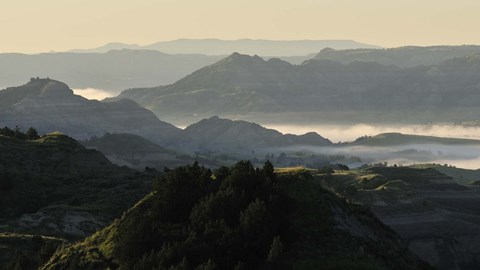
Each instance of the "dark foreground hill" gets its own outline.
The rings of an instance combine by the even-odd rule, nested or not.
[[[446,270],[455,269],[464,270],[477,269],[479,265],[480,231],[478,224],[480,223],[480,190],[476,187],[465,184],[458,174],[462,172],[452,168],[431,167],[421,166],[421,168],[401,167],[371,167],[360,170],[346,171],[336,171],[331,174],[319,174],[317,179],[323,180],[325,185],[351,200],[369,206],[375,215],[383,222],[397,232],[408,245],[409,249],[438,269]],[[447,174],[441,173],[437,170],[442,170]],[[471,175],[473,171],[463,175]]]
[[[104,156],[96,150],[87,149],[75,140],[62,134],[49,134],[34,140],[29,140],[0,136],[0,269],[34,269],[51,255],[59,245],[71,240],[82,239],[108,224],[150,191],[152,179],[157,172],[140,172],[124,167],[115,166]]]
[[[53,236],[72,237],[82,237],[96,230],[100,226],[118,215],[147,192],[149,185],[148,177],[137,175],[136,171],[125,167],[121,168],[114,165],[98,151],[87,149],[71,138],[60,134],[48,134],[39,139],[31,141],[0,136],[0,213],[0,220],[6,231],[37,233],[42,233]]]
[[[109,226],[83,241],[58,250],[42,269],[242,269],[431,269],[407,250],[397,235],[373,216],[368,210],[346,203],[323,189],[306,173],[276,176],[270,164],[266,163],[263,169],[254,169],[249,162],[240,162],[231,168],[223,167],[213,172],[196,164],[171,171],[159,178],[152,193],[144,198]]]
[[[79,139],[86,139],[92,136],[100,136],[108,132],[115,133],[129,133],[141,135],[162,144],[168,144],[181,139],[181,130],[170,124],[159,120],[153,113],[130,100],[123,100],[116,102],[102,102],[94,100],[89,100],[73,94],[72,90],[65,84],[51,79],[32,79],[27,84],[17,87],[11,87],[0,91],[0,126],[36,127],[40,133],[46,133],[54,131],[59,131]]]
[[[249,56],[236,53],[214,64],[201,69],[171,85],[148,88],[131,89],[123,92],[118,98],[129,98],[148,108],[169,122],[182,123],[215,115],[231,118],[236,118],[263,123],[333,123],[337,124],[365,122],[370,123],[388,122],[401,123],[416,123],[465,121],[479,119],[480,114],[474,101],[480,99],[478,88],[480,81],[480,57],[476,55],[467,57],[450,59],[436,65],[401,68],[394,66],[387,66],[372,62],[353,62],[346,65],[329,60],[309,60],[300,65],[293,65],[278,59],[264,60],[257,56]]]

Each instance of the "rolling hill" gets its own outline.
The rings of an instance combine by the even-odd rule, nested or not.
[[[186,164],[173,153],[161,148],[166,147],[170,150],[182,150],[192,153],[197,149],[208,150],[224,150],[239,149],[243,151],[251,151],[246,148],[263,149],[267,148],[300,145],[318,146],[332,144],[328,140],[313,132],[298,136],[290,134],[284,135],[277,131],[265,128],[257,124],[243,121],[234,121],[217,117],[212,117],[191,125],[183,130],[160,120],[150,111],[141,107],[133,101],[128,99],[122,99],[104,102],[89,100],[73,94],[72,90],[65,84],[55,80],[33,78],[27,84],[17,87],[13,87],[0,91],[0,126],[26,128],[32,126],[36,127],[40,133],[59,131],[70,135],[75,138],[83,141],[88,140],[92,147],[96,147],[111,158],[125,161],[129,156],[137,154],[150,160],[157,154],[170,165],[175,164],[179,165]],[[89,140],[93,137],[98,137],[94,140]],[[212,163],[204,159],[207,164]],[[124,164],[135,165],[128,162]],[[109,133],[108,137],[102,136]]]
[[[229,168],[225,167],[213,172],[197,165],[178,168],[169,172],[158,180],[154,192],[148,195],[112,224],[83,241],[60,248],[42,269],[66,269],[71,268],[94,269],[116,268],[143,269],[157,268],[162,269],[257,269],[261,268],[286,269],[431,269],[428,265],[409,252],[396,234],[374,217],[369,211],[347,203],[325,190],[305,172],[295,172],[276,176],[268,165],[255,169],[247,162],[240,162]]]
[[[121,168],[114,165],[104,156],[100,152],[86,148],[70,137],[60,134],[48,134],[36,140],[21,140],[0,135],[0,170],[1,174],[0,205],[0,231],[39,234],[77,239],[86,236],[113,219],[137,200],[146,194],[150,185],[150,181],[148,174],[142,174],[125,167]]]
[[[92,136],[100,136],[108,132],[115,133],[129,133],[141,135],[160,144],[169,144],[182,139],[181,130],[170,124],[159,120],[153,113],[130,100],[122,100],[115,102],[102,102],[94,100],[89,100],[73,94],[72,90],[65,84],[53,79],[32,79],[27,84],[17,87],[11,87],[0,91],[0,126],[36,127],[40,133],[46,133],[58,131],[68,134],[77,139],[86,139]]]
[[[480,53],[480,46],[472,45],[464,45],[462,46],[429,46],[425,47],[411,46],[383,49],[360,49],[336,50],[329,48],[322,50],[313,58],[319,60],[329,60],[347,64],[358,61],[359,62],[375,62],[384,65],[394,65],[400,67],[408,67],[436,65],[446,60],[457,58],[463,58]]]
[[[203,149],[220,150],[234,149],[239,150],[249,151],[249,149],[261,149],[299,145],[321,146],[332,145],[330,141],[313,132],[302,135],[283,134],[275,130],[265,128],[257,124],[239,120],[235,121],[215,116],[207,119],[204,119],[185,128],[185,132],[194,144]]]
[[[105,155],[111,162],[120,166],[126,166],[137,169],[143,169],[146,167],[162,170],[166,167],[173,168],[183,165],[190,164],[197,160],[203,164],[210,167],[216,167],[220,164],[212,160],[199,156],[193,157],[183,153],[179,153],[172,150],[166,149],[140,136],[126,133],[116,134],[108,133],[100,137],[94,137],[80,142],[87,148],[97,150]],[[170,146],[175,148],[175,144]]]
[[[328,60],[310,60],[296,66],[278,59],[264,60],[257,56],[249,56],[235,53],[212,65],[202,68],[171,85],[148,88],[129,89],[121,93],[118,98],[130,98],[170,122],[178,124],[193,122],[212,115],[246,120],[264,124],[273,123],[317,123],[343,124],[356,123],[381,123],[388,122],[403,123],[450,122],[474,120],[480,118],[480,114],[474,101],[480,98],[478,88],[480,81],[480,55],[450,59],[433,66],[423,66],[408,68],[401,68],[394,66],[385,66],[377,63],[355,62],[346,65]]]

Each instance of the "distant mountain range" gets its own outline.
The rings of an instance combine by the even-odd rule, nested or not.
[[[402,68],[391,65],[387,66],[373,62],[355,62],[344,64],[329,60],[309,60],[299,65],[293,65],[278,59],[265,60],[257,56],[249,56],[236,53],[212,65],[202,68],[171,85],[148,88],[129,89],[123,92],[117,99],[130,98],[172,123],[190,122],[214,115],[230,118],[237,118],[266,124],[271,123],[336,123],[418,123],[468,121],[480,118],[480,112],[476,101],[480,99],[480,54],[443,61],[437,65]]]
[[[33,55],[19,54],[0,54],[0,87],[19,85],[31,77],[51,77],[65,82],[75,89],[93,88],[104,90],[113,94],[117,94],[122,90],[132,87],[170,84],[181,78],[202,67],[213,63],[225,57],[223,56],[187,55],[172,55],[156,51],[138,50],[115,50],[102,53],[46,53]]]
[[[328,48],[322,50],[313,58],[319,60],[330,60],[345,64],[349,64],[353,62],[373,62],[385,65],[394,65],[400,67],[408,67],[436,65],[446,60],[456,58],[461,58],[480,53],[480,46],[474,45],[466,45],[462,46],[431,46],[425,47],[415,46],[411,46],[383,49],[355,49],[339,50]]]
[[[116,95],[122,90],[134,87],[147,87],[171,84],[198,69],[214,63],[236,51],[261,55],[267,59],[273,56],[279,57],[296,65],[315,56],[317,52],[326,47],[338,49],[367,48],[375,48],[377,47],[350,41],[279,41],[255,40],[224,41],[220,40],[177,40],[168,42],[161,42],[146,46],[131,45],[119,43],[111,43],[96,49],[88,50],[74,50],[70,52],[56,52],[31,55],[15,53],[8,53],[0,54],[0,87],[4,87],[22,84],[28,77],[52,77],[65,82],[75,89],[93,88],[103,90]]]
[[[293,135],[284,135],[274,130],[267,129],[256,124],[242,121],[235,121],[213,117],[190,126],[183,130],[160,120],[150,111],[140,106],[132,100],[126,99],[109,102],[102,102],[94,100],[89,100],[73,94],[72,90],[65,84],[55,80],[49,79],[32,78],[27,84],[17,87],[13,87],[0,91],[0,126],[14,127],[18,126],[25,129],[31,126],[37,128],[41,134],[56,131],[60,131],[81,140],[89,139],[93,136],[102,136],[106,133],[128,133],[138,135],[150,140],[162,146],[170,148],[180,148],[189,150],[210,148],[233,149],[247,151],[245,145],[249,149],[287,146],[296,145],[311,145],[315,146],[331,144],[328,140],[315,133],[309,133],[301,136]],[[122,146],[127,148],[127,143]],[[149,149],[154,150],[155,146]],[[137,137],[134,141],[139,141]]]
[[[265,56],[302,56],[317,52],[326,47],[342,50],[344,49],[365,48],[381,48],[378,46],[361,43],[351,40],[271,40],[249,39],[230,40],[210,39],[179,39],[177,40],[159,42],[148,45],[142,46],[135,44],[110,43],[100,47],[91,49],[75,49],[70,52],[93,53],[101,53],[113,50],[125,49],[144,50],[156,50],[164,53],[177,54],[194,54],[217,55],[228,55],[234,52],[239,52],[245,54],[255,54]]]
[[[68,52],[46,53],[32,55],[13,53],[0,54],[0,87],[7,87],[21,84],[30,77],[50,77],[55,78],[68,84],[74,89],[80,89],[91,88],[105,91],[113,96],[125,89],[151,87],[172,84],[193,72],[208,65],[214,64],[235,51],[261,56],[265,60],[278,58],[298,66],[309,59],[326,60],[348,64],[358,61],[363,62],[373,62],[385,65],[394,65],[400,67],[416,67],[422,65],[436,65],[445,60],[473,55],[480,52],[480,46],[444,46],[422,47],[404,47],[389,49],[382,49],[359,45],[345,46],[322,44],[327,41],[305,41],[305,47],[301,41],[290,41],[286,42],[274,41],[270,42],[266,41],[260,42],[265,48],[253,46],[251,50],[246,46],[234,46],[235,41],[218,41],[228,43],[217,47],[225,49],[212,56],[206,55],[208,51],[206,45],[190,46],[185,45],[185,50],[181,51],[182,46],[170,45],[180,51],[167,51],[171,54],[164,53],[154,48],[149,49],[138,46],[118,44],[109,44],[105,49],[81,53]],[[269,54],[267,48],[278,48],[276,47],[300,51],[304,48],[305,52],[293,54],[287,52],[277,51],[284,54]],[[198,40],[178,40],[170,44],[183,44],[209,42]],[[190,52],[187,48],[194,48]],[[197,49],[198,53],[192,54]]]

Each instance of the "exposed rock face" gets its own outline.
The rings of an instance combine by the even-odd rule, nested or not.
[[[361,202],[369,205],[377,217],[394,230],[408,243],[410,249],[420,257],[439,269],[478,269],[480,262],[480,190],[474,187],[460,186],[454,183],[453,179],[433,169],[389,168],[373,168],[369,173],[376,173],[386,178],[382,181],[387,183],[371,190],[359,191],[355,198]],[[393,185],[390,183],[401,181],[402,185]]]
[[[8,88],[0,92],[0,125],[13,127],[18,126],[26,128],[31,126],[37,128],[41,134],[55,131],[59,131],[79,139],[85,139],[95,135],[100,136],[107,132],[138,134],[162,144],[168,144],[175,142],[181,138],[181,130],[168,123],[160,121],[153,113],[141,107],[131,100],[120,100],[116,102],[101,102],[94,100],[88,100],[80,96],[76,96],[68,86],[60,82],[48,79],[32,79],[28,84],[18,87]]]
[[[308,133],[300,136],[289,134],[285,135],[275,130],[265,128],[257,124],[243,121],[234,121],[217,117],[212,117],[188,126],[185,130],[186,134],[191,138],[195,144],[201,147],[209,149],[241,149],[245,150],[259,148],[279,147],[295,145],[300,145],[323,146],[332,144],[329,140],[322,137],[316,133]]]

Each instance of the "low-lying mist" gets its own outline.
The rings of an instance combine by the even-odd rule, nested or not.
[[[83,96],[84,97],[88,99],[91,99],[102,100],[106,98],[115,96],[116,95],[105,90],[92,88],[86,88],[84,89],[73,89],[73,92],[77,95]]]
[[[348,157],[355,156],[360,157],[363,163],[369,163],[388,162],[389,164],[408,165],[422,163],[435,163],[452,165],[460,168],[475,169],[480,168],[480,145],[477,146],[428,144],[412,144],[386,147],[364,146],[320,147],[311,147],[300,149],[288,149],[288,151],[304,151],[317,154],[332,155],[344,155]],[[374,136],[381,133],[396,132],[407,134],[433,136],[440,137],[457,138],[480,139],[480,126],[467,126],[451,124],[419,125],[377,125],[360,124],[352,126],[316,125],[301,126],[293,125],[266,125],[270,128],[276,129],[283,133],[302,134],[307,132],[314,131],[334,142],[342,142],[353,141],[357,138],[365,135],[370,136]],[[352,166],[357,166],[362,164],[348,164]]]
[[[382,147],[374,146],[342,146],[320,147],[289,147],[277,149],[278,152],[282,151],[286,153],[304,153],[322,155],[342,155],[346,157],[359,157],[361,162],[346,165],[355,167],[364,164],[380,163],[387,162],[391,165],[395,164],[400,165],[408,165],[426,163],[446,164],[455,166],[460,168],[475,169],[480,168],[480,145],[452,145],[430,144],[409,144],[407,145],[402,145]]]
[[[422,135],[453,138],[457,138],[480,139],[480,126],[466,126],[450,124],[420,125],[379,125],[359,124],[350,126],[342,125],[272,125],[266,124],[265,127],[275,129],[283,133],[302,134],[313,131],[316,132],[322,136],[329,139],[333,142],[344,142],[353,141],[357,138],[365,135],[372,136],[382,133],[397,132],[405,134]]]

